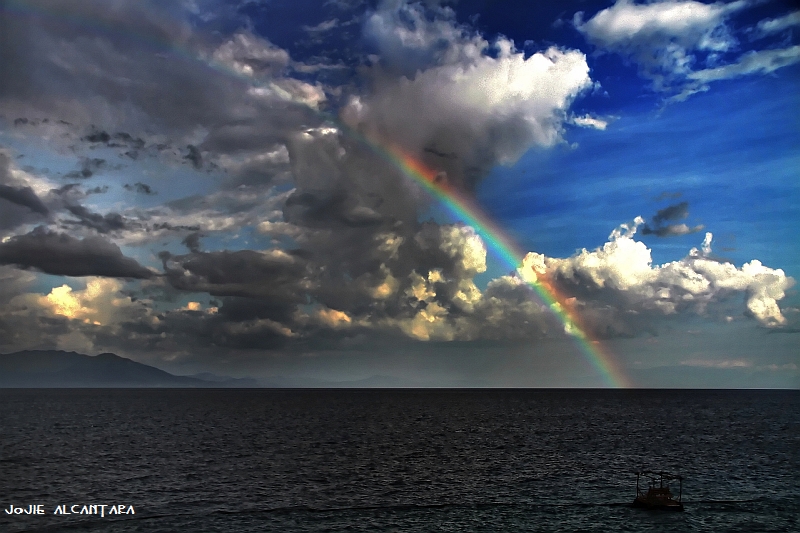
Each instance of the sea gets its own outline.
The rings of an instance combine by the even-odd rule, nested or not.
[[[0,532],[582,532],[800,532],[800,390],[413,389],[0,389]],[[632,508],[638,470],[663,470],[682,476],[683,513]]]

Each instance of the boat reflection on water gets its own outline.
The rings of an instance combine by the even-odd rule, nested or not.
[[[648,509],[675,511],[683,511],[684,508],[681,502],[682,488],[682,477],[668,472],[658,471],[641,471],[636,472],[637,478],[637,494],[632,506]],[[678,482],[678,494],[676,499],[670,490],[670,485],[676,481]],[[640,485],[640,478],[646,478],[648,482],[646,489]]]

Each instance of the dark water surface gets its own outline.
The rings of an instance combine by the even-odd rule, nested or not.
[[[403,532],[408,531],[670,531],[800,531],[800,391],[442,390],[39,390],[0,390],[0,531],[218,531],[222,532],[297,531]],[[635,492],[634,469],[667,469],[684,475],[685,513],[648,512],[629,507]],[[132,504],[136,515],[53,515],[57,505]],[[45,516],[10,515],[6,508],[42,504]]]

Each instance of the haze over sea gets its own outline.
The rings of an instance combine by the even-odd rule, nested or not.
[[[796,479],[800,460],[800,391],[763,390],[709,391],[681,390],[330,390],[0,389],[0,504],[4,507],[44,504],[45,516],[0,514],[1,531],[218,531],[229,532],[282,531],[675,531],[798,531],[800,487]],[[663,469],[683,475],[684,514],[631,509],[637,469]],[[120,504],[135,506],[135,516],[53,515],[56,505]]]

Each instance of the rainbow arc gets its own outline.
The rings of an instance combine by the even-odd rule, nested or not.
[[[522,264],[525,254],[498,224],[491,219],[474,201],[448,184],[446,180],[439,179],[438,172],[432,169],[400,148],[386,143],[380,143],[363,139],[373,150],[407,176],[420,185],[443,205],[455,218],[472,227],[504,263],[508,267],[517,271]],[[599,340],[592,338],[587,332],[578,313],[569,299],[560,293],[547,277],[537,276],[535,281],[526,276],[525,281],[542,302],[549,307],[564,325],[565,331],[571,335],[581,352],[603,378],[607,385],[616,388],[627,388],[632,386],[630,380],[612,355]]]

